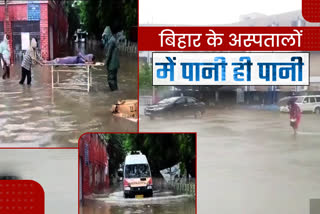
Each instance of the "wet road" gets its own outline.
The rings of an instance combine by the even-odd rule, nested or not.
[[[78,174],[78,169],[77,165],[78,161],[78,150],[74,149],[0,149],[0,174],[18,176],[22,179],[27,180],[34,180],[41,184],[45,192],[45,213],[50,214],[65,213],[74,214],[78,213],[78,184],[77,180]]]
[[[10,80],[0,80],[0,147],[17,146],[43,146],[76,147],[79,138],[82,133],[92,131],[116,132],[137,131],[137,124],[125,119],[113,117],[110,110],[112,105],[119,99],[137,99],[137,61],[136,57],[131,57],[121,56],[120,60],[121,66],[118,73],[119,91],[111,92],[107,84],[107,78],[105,68],[101,67],[92,70],[93,85],[89,93],[85,91],[73,90],[51,89],[51,74],[48,67],[44,67],[36,66],[33,72],[33,79],[31,88],[26,85],[22,86],[18,84],[20,76],[20,67],[16,65],[12,68]],[[79,80],[84,77],[78,75],[68,74],[62,78],[69,80]]]
[[[177,214],[195,214],[195,201],[190,196],[186,195],[176,195],[170,191],[155,191],[153,197],[140,199],[125,199],[123,196],[123,192],[118,189],[114,192],[107,196],[103,197],[98,197],[94,200],[86,200],[83,205],[80,209],[80,214],[135,214],[141,213],[152,214],[170,214],[174,213]]]
[[[169,120],[159,119],[151,122],[148,118],[142,117],[140,123],[140,131],[147,131],[184,132],[188,131],[197,132],[197,163],[198,213],[212,213],[232,214],[237,213],[255,214],[286,213],[294,214],[309,213],[309,198],[320,198],[320,117],[310,114],[303,114],[300,129],[295,139],[289,125],[288,114],[281,114],[277,112],[270,112],[250,110],[211,110],[201,119],[190,118]]]

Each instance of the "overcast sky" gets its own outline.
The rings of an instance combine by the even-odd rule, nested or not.
[[[139,25],[148,25],[152,24],[159,25],[193,25],[198,26],[203,25],[228,24],[240,21],[239,20],[239,16],[251,13],[262,13],[266,15],[270,15],[283,13],[297,10],[301,10],[302,0],[218,0],[220,1],[214,0],[139,0]]]

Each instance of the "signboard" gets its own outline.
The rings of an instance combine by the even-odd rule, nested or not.
[[[88,166],[89,164],[89,146],[86,142],[84,145],[84,157],[85,165]]]
[[[28,20],[31,21],[39,21],[40,19],[40,4],[38,3],[28,3]]]
[[[29,48],[30,44],[30,33],[28,32],[21,32],[21,49],[23,50],[27,50]]]
[[[309,52],[249,52],[226,52],[222,53],[216,52],[153,52],[153,86],[166,85],[170,86],[181,85],[242,85],[267,85],[271,86],[280,85],[296,85],[305,86],[309,85]]]

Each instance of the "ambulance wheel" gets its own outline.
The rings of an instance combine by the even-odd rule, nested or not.
[[[153,192],[151,191],[149,192],[148,192],[144,195],[147,197],[153,197]]]

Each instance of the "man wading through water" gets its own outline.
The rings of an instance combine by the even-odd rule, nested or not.
[[[117,73],[120,66],[118,52],[116,44],[116,41],[112,34],[111,30],[109,26],[107,26],[104,30],[103,34],[102,35],[102,42],[105,48],[106,54],[106,63],[105,63],[108,73],[108,83],[111,91],[113,91],[118,90],[117,77]]]
[[[27,76],[27,84],[30,85],[31,83],[31,69],[32,65],[37,64],[43,65],[43,60],[37,51],[37,42],[34,37],[33,39],[32,37],[30,48],[29,48],[24,56],[22,63],[22,70],[21,79],[19,83],[20,85],[24,84],[25,79]]]
[[[0,44],[0,63],[2,66],[3,71],[3,75],[2,77],[3,79],[10,78],[10,53],[9,40],[7,35],[5,33],[3,40]]]

